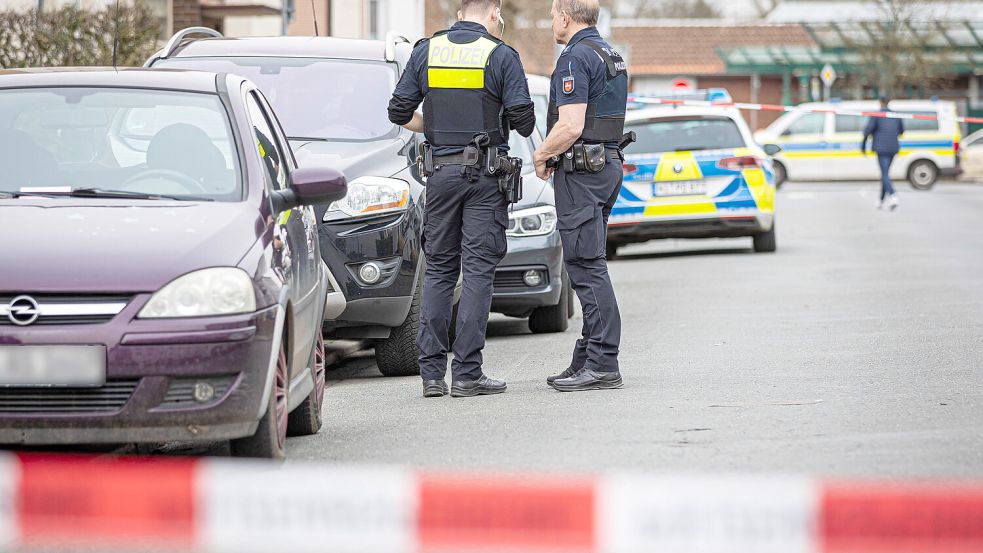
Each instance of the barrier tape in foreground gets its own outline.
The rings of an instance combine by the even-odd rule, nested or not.
[[[730,477],[618,475],[574,477],[419,473],[406,469],[270,464],[229,460],[154,458],[103,458],[0,455],[0,550],[119,548],[209,552],[349,552],[390,553],[440,551],[541,551],[633,553],[672,552],[768,553],[951,552],[983,552],[983,482],[945,483],[829,483],[801,477]]]
[[[665,105],[736,108],[741,110],[820,113],[832,113],[842,115],[852,115],[866,117],[878,117],[883,118],[937,120],[941,118],[934,115],[896,112],[880,112],[864,111],[830,108],[815,108],[769,104],[690,100],[662,98],[636,97],[628,97],[628,103],[635,103],[657,105]],[[958,116],[951,119],[961,123],[983,123],[983,117],[968,117]]]

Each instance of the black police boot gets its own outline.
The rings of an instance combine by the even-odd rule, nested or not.
[[[424,397],[441,397],[448,394],[448,386],[444,380],[423,380]]]
[[[603,372],[587,369],[583,369],[576,374],[570,377],[556,380],[552,383],[552,387],[558,391],[565,392],[571,392],[593,390],[622,388],[623,382],[619,371],[610,372]]]
[[[574,368],[572,365],[560,373],[556,375],[548,376],[546,380],[547,384],[552,385],[556,380],[568,378],[574,376],[581,368]]]
[[[483,375],[478,380],[468,381],[455,381],[452,385],[450,395],[453,397],[466,397],[496,394],[505,392],[507,388],[506,382],[502,380],[495,380]]]

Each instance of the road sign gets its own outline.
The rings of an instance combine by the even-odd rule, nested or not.
[[[831,87],[837,78],[837,74],[833,66],[829,64],[826,64],[821,71],[820,76],[821,80],[826,87]]]
[[[696,87],[695,81],[693,79],[682,77],[672,79],[671,84],[671,88],[678,90],[695,89]]]

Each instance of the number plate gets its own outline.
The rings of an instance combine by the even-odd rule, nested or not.
[[[0,386],[36,387],[57,386],[99,386],[104,384],[106,379],[106,350],[104,346],[0,346]]]
[[[674,182],[657,182],[653,184],[653,196],[659,196],[701,195],[706,193],[706,183],[703,181],[676,181]]]

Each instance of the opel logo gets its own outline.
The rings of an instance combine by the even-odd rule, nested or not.
[[[684,168],[683,164],[680,162],[676,162],[673,167],[673,171],[677,174],[681,174],[683,172]]]
[[[18,296],[11,301],[8,307],[8,311],[7,316],[12,323],[19,326],[25,326],[33,324],[40,317],[40,311],[38,303],[31,296]]]

